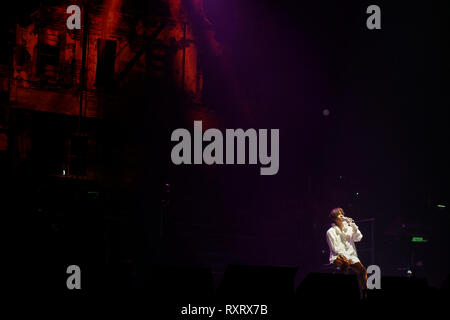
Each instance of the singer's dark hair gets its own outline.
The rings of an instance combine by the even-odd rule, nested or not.
[[[328,216],[331,221],[334,222],[335,222],[337,217],[341,212],[344,216],[344,212],[342,208],[339,207],[337,208],[332,209]]]

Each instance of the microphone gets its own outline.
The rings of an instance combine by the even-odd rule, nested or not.
[[[350,224],[355,222],[354,221],[352,218],[348,217],[344,217],[344,220]]]

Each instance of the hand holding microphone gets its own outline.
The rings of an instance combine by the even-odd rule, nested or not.
[[[357,228],[357,227],[353,219],[349,217],[344,217],[344,220],[350,225],[355,228]]]

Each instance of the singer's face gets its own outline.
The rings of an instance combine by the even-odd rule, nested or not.
[[[344,218],[344,212],[341,210],[337,216],[336,219],[338,223],[339,223],[343,222]]]

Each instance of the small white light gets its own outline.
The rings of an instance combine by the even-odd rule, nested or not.
[[[65,177],[66,173],[65,168],[64,170],[63,168],[62,173]]]
[[[323,116],[329,116],[330,114],[330,110],[328,109],[324,109],[323,112]]]

